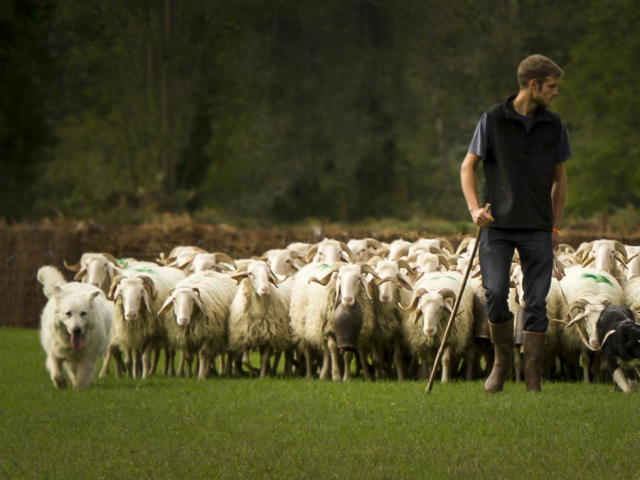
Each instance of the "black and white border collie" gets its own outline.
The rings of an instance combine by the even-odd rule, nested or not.
[[[637,387],[638,376],[640,364],[640,324],[636,323],[634,314],[630,309],[622,306],[609,305],[601,312],[596,325],[598,339],[607,362],[608,370],[618,388],[627,393],[634,391]]]

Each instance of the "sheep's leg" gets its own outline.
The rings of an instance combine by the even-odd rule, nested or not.
[[[180,353],[177,374],[179,376],[184,376],[185,374],[185,350],[181,348]]]
[[[288,377],[292,376],[293,358],[293,353],[292,349],[287,349],[284,353],[285,358],[283,370],[283,376]]]
[[[154,375],[157,369],[158,364],[160,359],[161,347],[156,340],[152,340],[151,343],[148,359],[149,364],[148,369],[147,375]],[[143,354],[143,378],[146,378],[144,371],[144,351]]]
[[[343,355],[344,370],[343,377],[342,377],[344,382],[350,379],[351,377],[350,373],[350,369],[354,354],[352,351],[345,351]]]
[[[252,367],[250,357],[250,351],[247,347],[243,350],[242,361],[242,365],[243,365],[248,369],[250,377],[251,376],[253,376],[255,372],[256,373],[254,368]]]
[[[109,346],[106,353],[104,354],[102,367],[99,373],[99,378],[103,378],[108,375],[109,368],[109,364],[111,360],[112,352],[112,348],[113,347]]]
[[[325,345],[323,350],[328,351],[330,359],[331,365],[331,376],[334,381],[338,381],[342,380],[342,373],[340,367],[339,358],[339,354],[337,344],[335,340],[332,336],[328,336],[326,343],[326,347]],[[327,372],[327,376],[322,378],[328,378],[328,370]],[[323,366],[323,372],[325,367]]]
[[[397,376],[397,381],[404,381],[403,357],[399,339],[395,339],[394,342],[393,360],[395,365]]]
[[[583,381],[586,385],[590,383],[590,366],[591,364],[590,359],[588,353],[584,349],[581,353],[582,366],[583,372]]]
[[[203,347],[199,352],[198,358],[199,362],[198,369],[198,379],[204,379],[208,378],[209,374],[210,364],[210,357],[207,352]]]
[[[358,351],[359,363],[361,367],[365,381],[372,381],[373,379],[371,375],[370,366],[367,360],[368,355],[368,351],[362,347],[358,347]]]
[[[221,355],[221,362],[220,360],[221,368],[221,376],[229,376],[230,372],[230,357],[228,353],[224,351]]]
[[[322,366],[319,377],[321,379],[329,379],[329,370],[331,361],[331,356],[329,348],[326,342],[322,345],[323,355],[323,361]]]
[[[272,348],[268,345],[264,345],[260,347],[260,360],[261,364],[260,373],[260,378],[264,378],[268,375],[269,371],[269,363],[272,351]]]
[[[56,388],[63,389],[67,387],[67,381],[64,375],[62,367],[62,359],[57,358],[52,355],[48,355],[46,362],[46,367],[50,374],[50,376]]]
[[[238,359],[238,355],[234,352],[229,352],[228,357],[229,358],[228,362],[230,366],[228,367],[231,369],[231,373],[234,377],[241,376],[243,372],[242,370],[241,359]]]
[[[277,370],[282,354],[282,349],[278,349],[274,351],[273,356],[273,363],[271,369],[271,373],[272,377],[277,375]]]
[[[305,345],[304,350],[306,373],[305,375],[307,379],[311,379],[313,375],[313,364],[311,348],[307,345]]]
[[[218,355],[212,356],[212,360],[210,366],[210,375],[213,376],[218,377],[217,363],[217,359]],[[221,365],[222,363],[222,359],[224,356],[224,354],[221,354]]]
[[[473,375],[475,370],[476,362],[476,350],[472,347],[468,351],[466,355],[466,360],[465,379],[470,382],[473,378]]]
[[[441,360],[442,370],[441,382],[446,383],[451,380],[452,376],[451,367],[452,369],[452,349],[450,345],[448,345],[444,348]]]
[[[131,350],[132,376],[135,380],[141,377],[141,362],[142,364],[141,356],[141,352],[139,348],[132,348]]]
[[[374,347],[372,350],[372,358],[374,369],[374,374],[376,379],[381,379],[385,377],[384,370],[384,356],[383,349]]]
[[[307,366],[307,362],[305,353],[302,345],[297,345],[294,350],[294,371],[296,376],[302,376],[306,375]]]
[[[122,355],[122,351],[119,346],[112,346],[112,357],[115,361],[115,377],[120,378],[126,371],[126,366]]]
[[[144,347],[142,353],[142,378],[146,378],[155,371],[155,366],[157,366],[158,358],[158,351],[153,343],[154,342],[148,342]],[[151,356],[155,352],[155,360],[152,365]]]
[[[164,350],[165,356],[164,375],[172,377],[176,375],[175,366],[175,350],[169,346],[165,346]]]
[[[523,381],[522,374],[523,359],[522,357],[521,346],[517,345],[518,346],[514,346],[514,356],[513,367],[515,371],[515,382],[519,383]]]
[[[125,371],[130,378],[133,377],[133,372],[134,364],[132,356],[132,351],[129,347],[124,350],[124,358],[123,362],[125,367]]]

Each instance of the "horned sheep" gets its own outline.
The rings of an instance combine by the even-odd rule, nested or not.
[[[285,353],[284,375],[289,375],[291,371],[292,349],[293,345],[289,322],[290,286],[286,281],[278,285],[278,281],[265,261],[253,260],[244,269],[230,276],[238,282],[238,288],[229,309],[229,340],[228,347],[231,352],[244,352],[243,360],[250,370],[249,352],[257,348],[260,352],[260,377],[266,376],[269,371],[269,362],[272,352],[276,351]]]
[[[402,325],[407,313],[398,306],[398,302],[405,304],[409,302],[412,289],[412,282],[402,271],[403,269],[411,271],[411,267],[404,261],[381,260],[374,266],[379,280],[373,283],[376,287],[377,294],[374,298],[375,322],[375,330],[374,341],[377,346],[374,351],[379,358],[374,359],[374,364],[383,364],[383,370],[387,363],[392,363],[395,367],[397,380],[404,380],[405,376],[404,370]],[[387,352],[392,355],[393,362],[386,362]]]
[[[457,272],[449,272],[434,272],[428,273],[419,278],[414,285],[411,301],[405,310],[412,313],[405,318],[403,326],[405,338],[414,357],[422,359],[420,376],[424,378],[442,341],[443,335],[456,298],[456,293],[460,288],[463,276]],[[474,364],[473,335],[473,290],[469,285],[462,292],[458,311],[451,327],[450,334],[444,346],[441,362],[442,369],[441,382],[449,382],[457,371],[458,360],[464,360],[466,367],[466,378],[471,379]]]
[[[332,380],[348,380],[350,376],[350,363],[353,353],[355,349],[363,371],[364,378],[368,380],[372,379],[367,359],[374,347],[373,338],[375,326],[373,303],[365,277],[366,273],[378,277],[374,270],[369,264],[353,264],[335,263],[320,277],[310,277],[309,301],[307,307],[304,335],[305,343],[323,351],[323,361],[320,378],[328,378],[330,367]],[[341,336],[337,329],[336,319],[345,317],[335,313],[338,308],[353,308],[357,305],[359,324],[356,330],[345,324],[344,330],[351,330],[347,345],[339,345],[337,337]],[[345,368],[341,370],[341,360]]]
[[[596,326],[597,319],[604,308],[610,304],[619,305],[622,301],[623,289],[612,274],[597,269],[575,266],[567,269],[565,277],[561,279],[560,284],[565,303],[568,310],[566,327],[560,329],[560,337],[561,353],[565,358],[565,362],[577,369],[579,357],[582,361],[583,381],[589,384],[592,359],[591,351],[598,346]]]
[[[227,275],[212,271],[196,272],[178,282],[172,290],[158,313],[163,314],[173,307],[175,322],[167,322],[167,330],[169,341],[174,347],[183,349],[184,353],[190,355],[197,353],[199,361],[198,372],[198,378],[203,379],[209,376],[216,355],[223,353],[226,347],[227,337],[227,320],[230,306],[236,291],[236,283]]]
[[[129,373],[135,378],[141,374],[145,379],[153,369],[150,359],[153,351],[159,351],[162,346],[165,350],[165,374],[173,374],[173,353],[168,350],[166,327],[164,317],[157,314],[167,297],[171,288],[179,281],[184,278],[184,274],[181,270],[171,267],[162,267],[157,265],[151,268],[124,270],[122,275],[118,276],[113,280],[108,297],[115,303],[114,329],[113,342],[131,353],[129,360]],[[139,364],[143,368],[141,373],[138,369]]]

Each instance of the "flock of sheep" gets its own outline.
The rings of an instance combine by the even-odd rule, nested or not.
[[[155,262],[116,258],[106,253],[84,253],[76,265],[64,265],[75,273],[74,281],[95,285],[113,305],[112,326],[100,376],[107,375],[112,365],[116,374],[144,378],[156,371],[160,352],[164,352],[164,374],[199,377],[252,375],[262,377],[277,374],[339,380],[357,376],[366,379],[425,379],[429,375],[473,248],[473,238],[466,238],[456,248],[445,238],[424,238],[411,242],[400,239],[387,243],[367,238],[342,242],[327,238],[315,244],[293,243],[281,249],[267,250],[260,258],[234,259],[222,252],[208,252],[194,246],[178,246]],[[606,369],[600,365],[595,323],[605,306],[617,303],[640,313],[640,248],[601,238],[574,248],[563,244],[556,253],[556,267],[546,306],[550,321],[545,349],[545,378],[591,381],[606,380]],[[441,381],[481,378],[487,374],[492,362],[480,274],[476,258],[438,367]],[[522,275],[516,254],[513,264],[510,306],[517,320],[523,318]],[[520,345],[522,322],[515,321],[514,380],[522,379]],[[251,352],[259,353],[259,365],[252,364]]]

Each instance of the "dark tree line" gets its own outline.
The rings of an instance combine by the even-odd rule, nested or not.
[[[58,215],[83,218],[105,216],[113,220],[141,220],[159,212],[208,211],[279,222],[312,217],[346,221],[368,218],[417,216],[467,219],[457,173],[480,111],[516,90],[515,68],[524,55],[539,52],[554,58],[566,71],[561,97],[553,107],[568,124],[575,157],[567,164],[570,188],[567,215],[577,216],[635,206],[640,195],[637,96],[633,95],[640,71],[636,68],[640,36],[636,28],[640,7],[634,1],[468,0],[328,0],[119,0],[80,2],[73,0],[13,0],[0,7],[0,144],[1,184],[0,216],[10,221]]]

